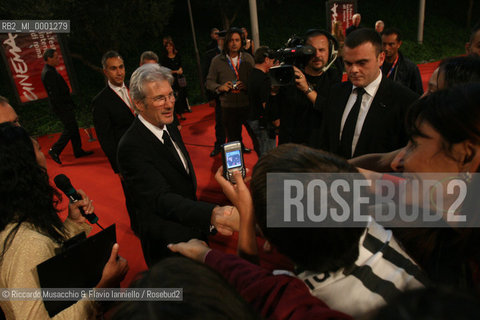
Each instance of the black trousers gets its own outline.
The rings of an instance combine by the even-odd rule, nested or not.
[[[128,190],[127,186],[123,179],[120,176],[120,179],[122,186],[126,202],[125,202],[128,214],[129,214],[130,222],[130,226],[132,230],[138,236],[139,232],[138,227],[138,223],[137,219],[138,219],[136,212],[136,208],[134,204],[133,198]]]
[[[174,91],[175,91],[177,95],[176,98],[174,108],[175,113],[179,115],[185,113],[188,108],[186,99],[187,97],[187,88],[185,87],[179,87],[178,85],[174,87]]]
[[[248,106],[244,107],[232,108],[222,108],[222,116],[223,124],[225,128],[228,142],[235,141],[240,141],[243,147],[242,136],[242,123],[245,127],[249,135],[252,139],[253,142],[256,138],[256,137],[253,131],[246,121],[248,113]]]
[[[53,109],[53,111],[62,123],[63,127],[63,131],[59,139],[55,143],[52,147],[53,152],[57,154],[61,154],[61,153],[70,140],[73,148],[74,155],[80,155],[82,152],[82,148],[78,125],[75,116],[74,110],[72,106],[68,106],[61,110]]]
[[[226,135],[225,128],[223,124],[222,115],[222,109],[220,101],[218,95],[215,95],[215,135],[216,139],[214,147],[215,149],[219,149],[221,145],[223,145],[226,141]]]

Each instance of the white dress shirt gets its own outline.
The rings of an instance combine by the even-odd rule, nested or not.
[[[379,69],[379,74],[376,79],[364,88],[366,92],[363,94],[362,101],[357,120],[353,138],[352,143],[352,155],[353,155],[367,115],[370,108],[372,102],[377,92],[382,79],[382,73]],[[342,117],[339,138],[339,142],[341,139],[341,137],[346,120],[357,98],[357,94],[355,90],[357,87],[353,85],[352,91],[348,100]]]
[[[163,138],[163,131],[165,131],[171,136],[167,129],[167,128],[165,124],[162,129],[152,124],[146,120],[140,115],[138,115],[139,120],[163,143],[164,143]],[[189,173],[188,163],[186,158],[174,140],[172,138],[172,142],[187,173]]]

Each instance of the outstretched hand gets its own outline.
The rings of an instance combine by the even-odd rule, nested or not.
[[[172,252],[176,252],[181,254],[184,256],[200,262],[204,262],[207,253],[211,250],[205,242],[197,239],[192,239],[187,242],[182,242],[175,244],[170,244],[167,246]]]
[[[233,232],[239,230],[239,215],[238,210],[231,206],[226,206],[220,207],[216,206],[213,210],[211,218],[211,223],[217,230],[221,235],[229,236],[233,235]]]

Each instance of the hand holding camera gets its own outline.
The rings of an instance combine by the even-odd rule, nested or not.
[[[305,76],[303,72],[298,68],[294,66],[293,66],[295,77],[295,83],[297,87],[300,91],[305,92],[309,87],[309,85]]]
[[[238,80],[234,80],[232,83],[232,93],[239,93],[240,91],[241,90],[246,88],[245,84],[242,81]]]
[[[227,82],[217,88],[217,91],[220,93],[229,92],[232,88],[233,85],[231,81],[227,81]]]

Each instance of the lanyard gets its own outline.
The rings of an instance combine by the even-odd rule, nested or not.
[[[237,64],[237,66],[236,67],[233,63],[233,60],[228,55],[228,61],[229,65],[232,69],[234,72],[236,76],[236,80],[238,81],[239,79],[239,75],[238,71],[240,63],[241,63],[241,57],[239,53]]]
[[[392,66],[387,75],[387,78],[389,78],[389,77],[393,71],[398,61],[399,57],[399,55],[397,55],[397,57]]]

